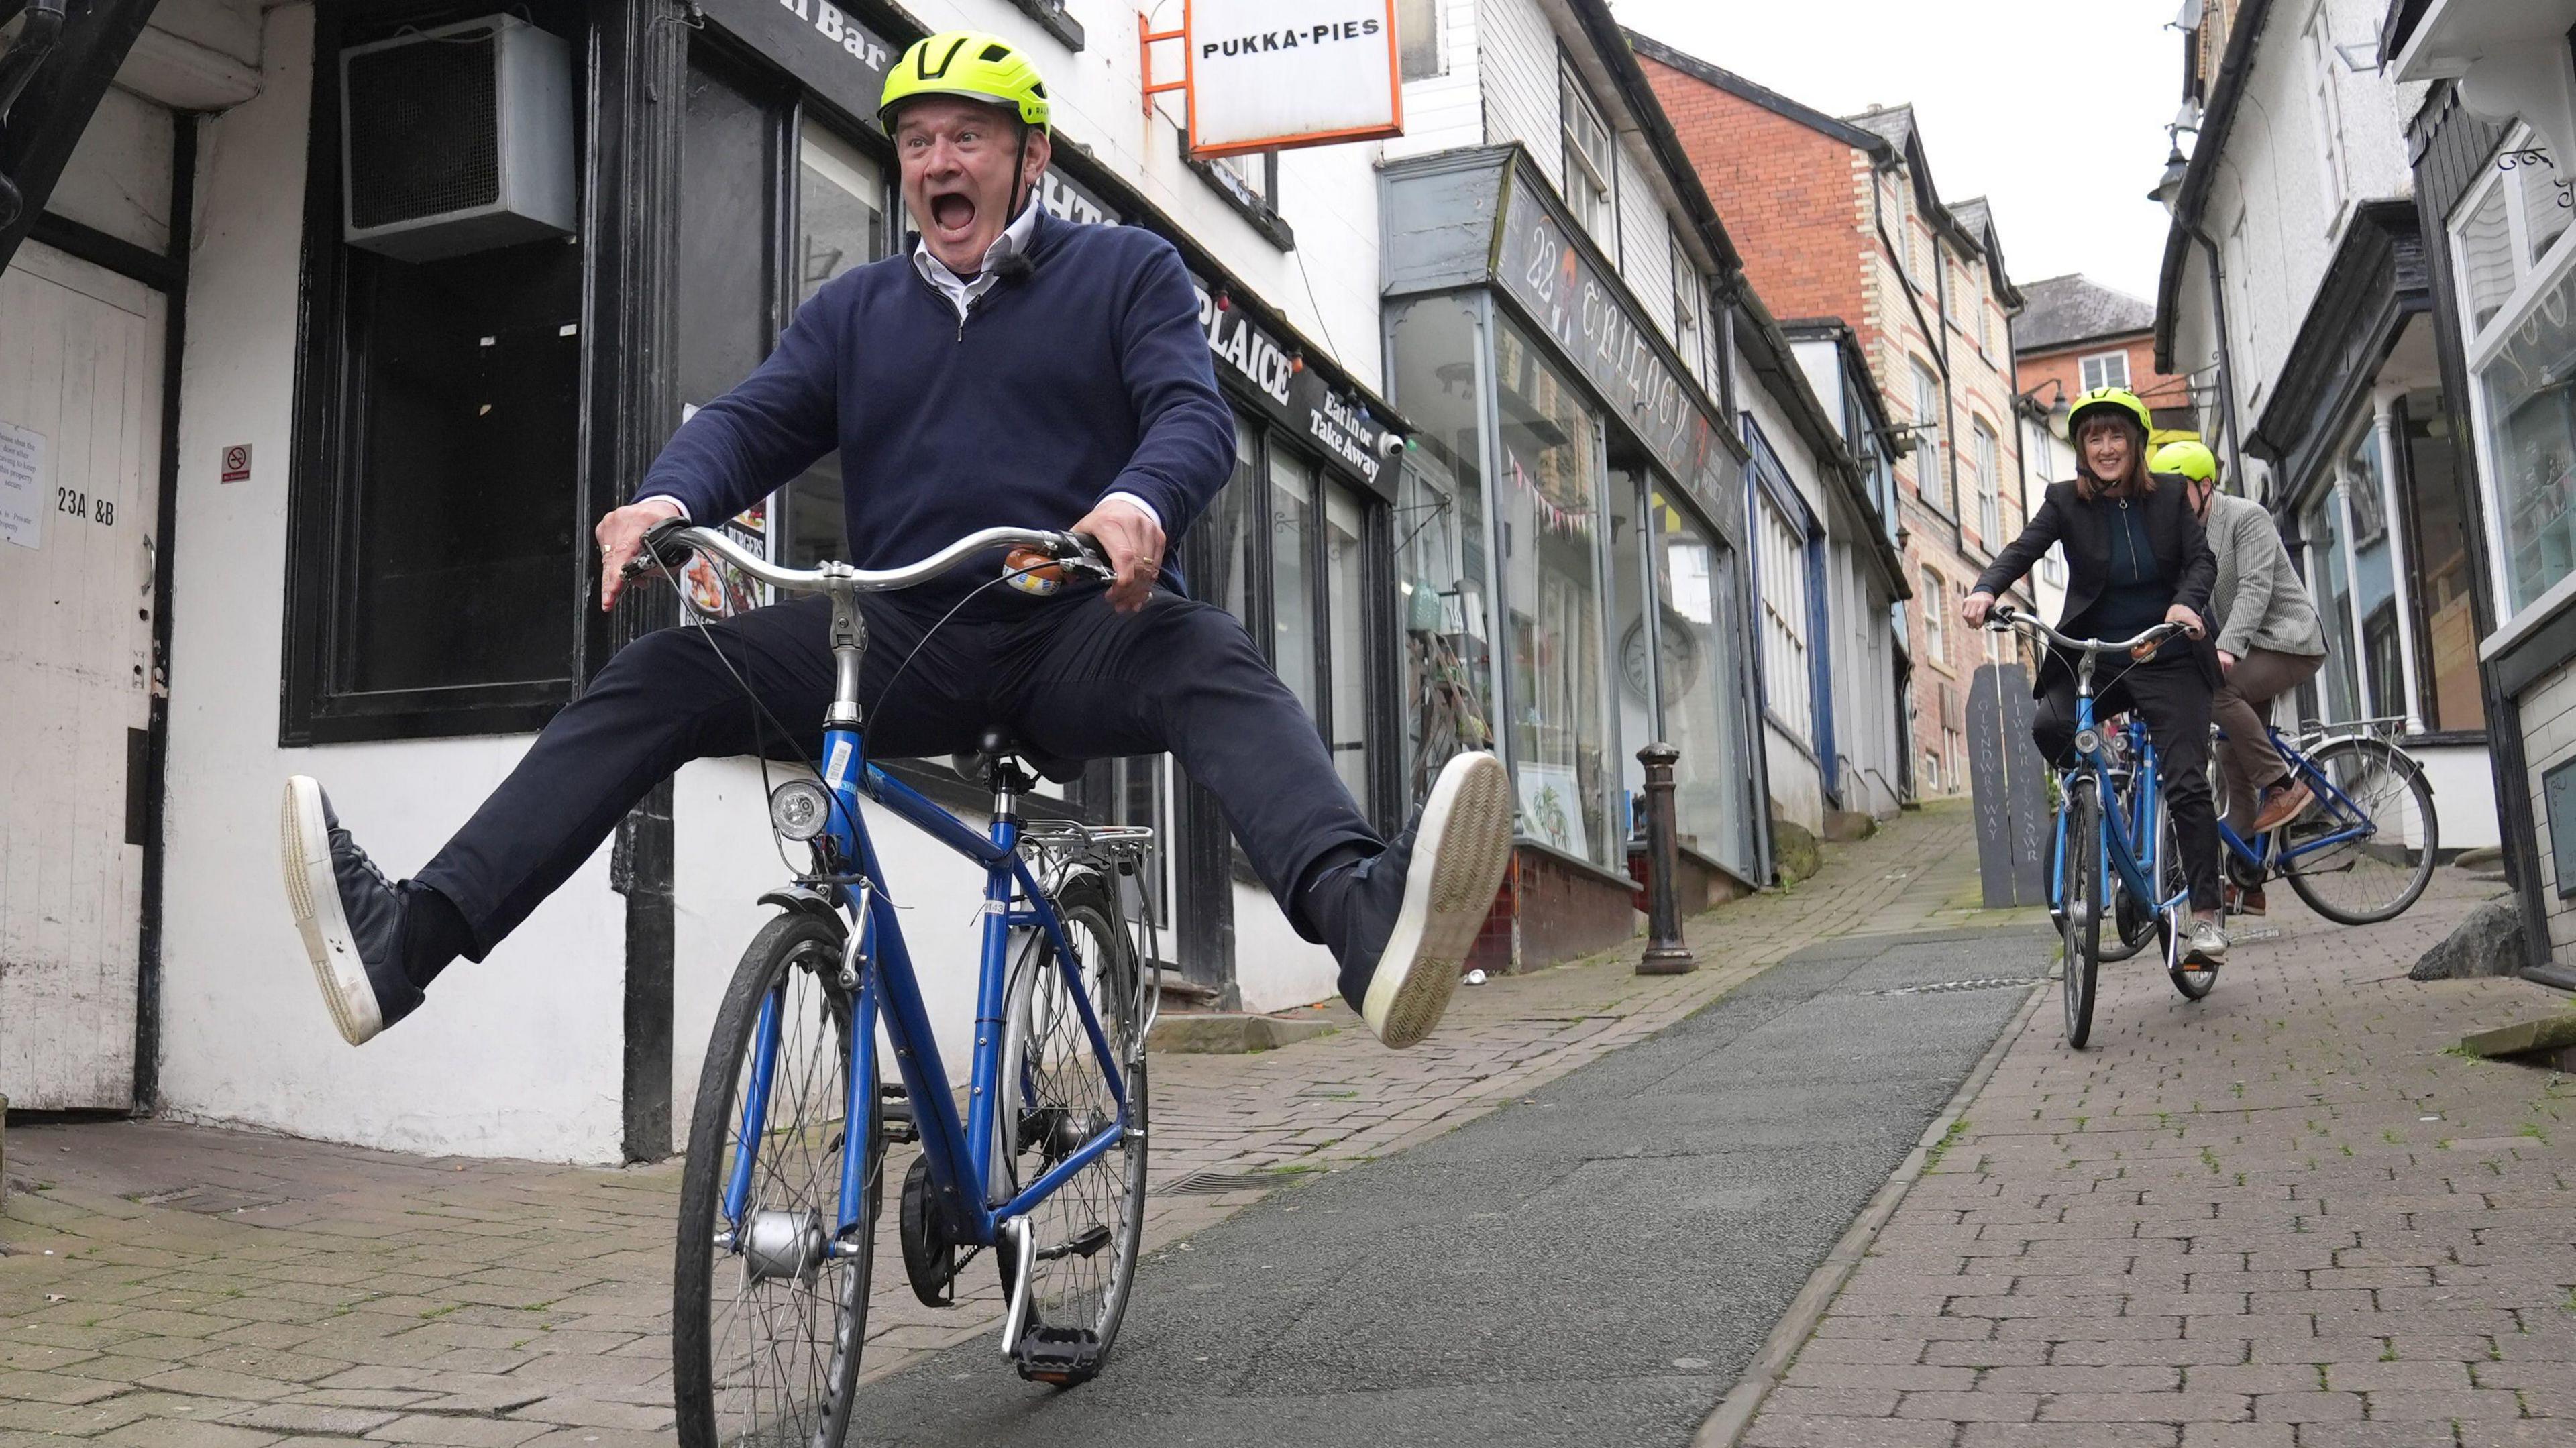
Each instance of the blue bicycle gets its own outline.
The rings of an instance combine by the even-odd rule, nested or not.
[[[719,1008],[691,1120],[679,1209],[672,1337],[678,1440],[689,1448],[748,1442],[837,1446],[847,1431],[863,1345],[887,1142],[916,1138],[922,1147],[901,1190],[900,1237],[912,1290],[929,1305],[952,1304],[958,1272],[980,1250],[994,1251],[1008,1300],[1000,1348],[1025,1378],[1064,1385],[1097,1373],[1120,1328],[1140,1244],[1147,1162],[1146,1042],[1155,995],[1122,912],[1117,879],[1141,867],[1152,831],[1025,818],[1024,802],[1037,783],[1017,746],[997,729],[960,763],[993,792],[990,827],[973,828],[868,761],[857,689],[867,633],[857,594],[912,586],[1010,548],[1006,577],[1109,574],[1094,544],[1077,534],[985,529],[903,570],[779,569],[709,528],[658,525],[628,575],[671,570],[699,549],[777,591],[827,594],[836,680],[818,768],[780,783],[769,798],[775,833],[811,849],[811,868],[761,899],[779,910],[748,947]],[[888,885],[861,814],[865,797],[977,864],[986,872],[973,1058],[962,1114],[940,1055]],[[899,1082],[880,1080],[879,1028],[891,1046]]]
[[[2124,748],[2104,735],[2095,718],[2095,673],[2101,654],[2152,648],[2185,633],[2180,624],[2162,623],[2125,642],[2072,638],[2027,613],[1998,602],[1989,613],[1991,628],[2024,628],[2072,656],[2078,685],[2074,766],[2062,772],[2048,895],[2065,947],[2063,999],[2067,1042],[2077,1050],[2087,1045],[2092,1031],[2105,918],[2112,914],[2113,881],[2152,920],[2169,978],[2185,999],[2200,1000],[2215,986],[2216,970],[2188,956],[2189,894],[2152,740],[2140,732]]]

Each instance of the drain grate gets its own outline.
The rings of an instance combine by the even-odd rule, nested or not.
[[[1251,1190],[1268,1190],[1321,1171],[1319,1166],[1279,1166],[1231,1173],[1203,1170],[1190,1172],[1163,1185],[1158,1192],[1164,1195],[1212,1195]]]
[[[1876,995],[1895,996],[1987,990],[2029,985],[2035,983],[2040,977],[2007,977],[1935,982],[1887,989],[1871,992]]]

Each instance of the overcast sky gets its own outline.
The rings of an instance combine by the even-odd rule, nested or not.
[[[2018,283],[2074,271],[2152,302],[2168,218],[2146,195],[2161,175],[2169,141],[2163,129],[2180,105],[2181,33],[2165,28],[2180,0],[1670,0],[1612,0],[1615,15],[1627,27],[1708,60],[1830,115],[1854,114],[1873,104],[1914,104],[1933,179],[1946,202],[1988,195],[2010,273]]]

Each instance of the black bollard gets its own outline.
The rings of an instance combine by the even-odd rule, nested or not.
[[[1683,939],[1675,880],[1678,864],[1673,795],[1677,747],[1657,741],[1637,751],[1645,770],[1645,803],[1648,831],[1647,851],[1649,940],[1636,969],[1638,974],[1680,974],[1695,970],[1695,959]]]

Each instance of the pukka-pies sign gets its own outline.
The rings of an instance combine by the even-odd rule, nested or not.
[[[1206,157],[1362,140],[1402,134],[1402,115],[1394,0],[1189,0],[1185,23],[1190,154]]]

